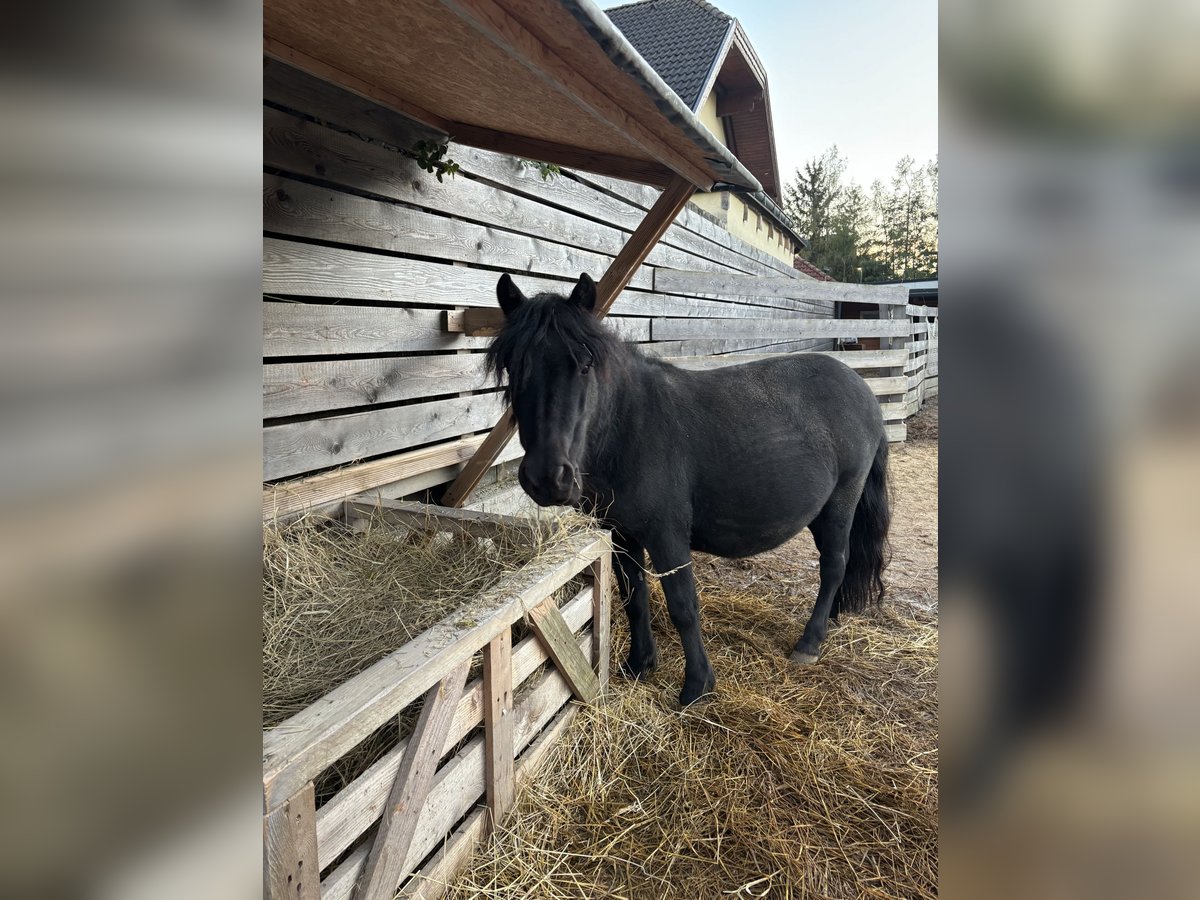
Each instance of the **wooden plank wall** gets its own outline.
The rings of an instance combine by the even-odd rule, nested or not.
[[[482,353],[489,340],[445,332],[447,313],[495,304],[494,286],[501,272],[512,272],[524,291],[566,290],[582,271],[598,279],[658,195],[658,190],[598,175],[565,172],[549,180],[515,158],[455,145],[447,153],[462,169],[440,182],[399,151],[431,136],[423,126],[275,61],[264,61],[263,291],[264,295],[264,514],[321,508],[366,489],[395,498],[449,481],[501,411],[500,396],[484,371]],[[803,278],[795,269],[731,236],[690,206],[664,236],[613,307],[611,320],[624,336],[657,355],[674,357],[832,349],[833,341],[820,327],[803,328],[798,321],[831,319],[833,302],[784,298],[716,298],[653,288],[657,268]],[[724,333],[719,321],[746,320],[734,338]],[[500,460],[510,467],[521,451],[515,441]]]

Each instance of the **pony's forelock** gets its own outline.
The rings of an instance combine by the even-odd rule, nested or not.
[[[548,346],[561,346],[577,365],[588,364],[603,372],[622,346],[620,338],[592,314],[561,295],[543,293],[528,299],[507,317],[498,335],[489,346],[486,353],[486,368],[498,383],[508,374],[505,396],[510,402],[512,391],[528,382],[543,350]]]

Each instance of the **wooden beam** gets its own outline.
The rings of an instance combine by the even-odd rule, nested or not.
[[[658,163],[580,149],[550,141],[501,132],[464,123],[453,122],[448,127],[455,142],[478,148],[559,165],[571,168],[661,187],[669,183],[674,174],[670,169]]]
[[[354,894],[355,900],[392,900],[403,873],[403,867],[445,745],[447,733],[463,692],[470,665],[469,659],[460,664],[428,692],[388,800],[387,807]]]
[[[281,805],[263,816],[264,842],[264,900],[320,900],[320,867],[318,863],[315,799],[314,784],[310,781]]]
[[[573,692],[581,701],[590,702],[600,694],[599,680],[577,645],[575,637],[566,623],[553,598],[550,598],[529,612],[529,623],[558,669],[571,686]]]
[[[493,828],[497,826],[512,806],[515,790],[514,784],[513,697],[512,644],[511,629],[506,629],[483,648],[483,717],[485,729],[485,767],[487,803]]]
[[[600,280],[597,286],[597,318],[604,317],[636,271],[696,190],[691,182],[677,175],[658,198]],[[517,429],[512,407],[508,407],[474,456],[447,491],[442,499],[442,504],[451,507],[461,507]]]

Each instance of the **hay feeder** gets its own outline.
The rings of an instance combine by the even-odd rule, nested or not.
[[[519,569],[501,574],[499,580],[427,630],[263,733],[264,896],[273,900],[343,900],[364,898],[437,897],[474,848],[511,807],[516,790],[532,773],[579,708],[572,699],[589,702],[598,696],[608,681],[611,540],[603,530],[573,529]],[[380,500],[344,504],[343,525],[384,521],[400,528],[490,541],[503,529],[536,527],[531,520],[410,503]],[[317,807],[321,778],[398,720],[400,738]],[[559,602],[564,587],[582,576],[583,587]]]

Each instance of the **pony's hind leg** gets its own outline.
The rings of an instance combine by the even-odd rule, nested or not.
[[[630,626],[630,651],[628,659],[621,667],[622,674],[631,678],[638,679],[646,675],[656,667],[658,661],[656,645],[650,627],[649,592],[645,575],[645,548],[638,542],[619,532],[614,532],[614,547],[617,560],[617,575],[620,592]]]
[[[828,622],[835,599],[844,579],[849,555],[849,542],[852,525],[862,486],[857,486],[852,491],[839,487],[810,526],[820,557],[820,585],[813,611],[801,637],[791,653],[791,661],[801,664],[815,663],[819,657],[821,645],[827,634]]]

